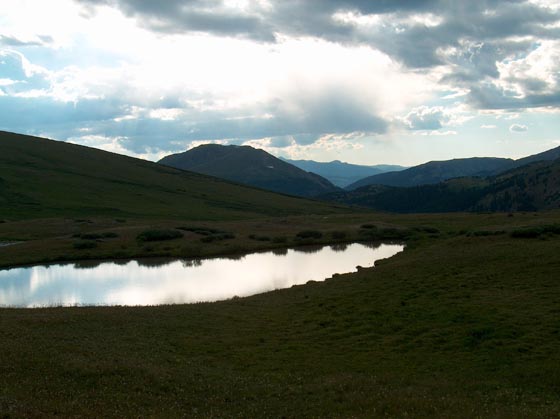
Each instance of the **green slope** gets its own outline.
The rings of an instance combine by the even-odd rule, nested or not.
[[[0,131],[0,219],[20,219],[67,216],[119,216],[204,219],[232,219],[247,218],[262,215],[282,215],[320,213],[330,213],[337,210],[332,205],[294,198],[229,183],[225,181],[91,148],[55,141]]]

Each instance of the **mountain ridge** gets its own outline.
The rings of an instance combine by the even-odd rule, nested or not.
[[[303,170],[315,173],[325,178],[338,187],[345,187],[365,177],[390,171],[398,171],[406,168],[398,165],[359,165],[343,162],[339,160],[334,160],[330,162],[319,162],[311,160],[294,160],[283,158],[281,159]]]
[[[336,191],[337,187],[326,179],[314,173],[307,172],[271,155],[263,150],[247,146],[204,144],[181,153],[172,154],[161,159],[158,163],[179,169],[192,171],[280,193],[311,198],[322,194]]]
[[[475,176],[483,177],[496,175],[502,172],[520,167],[532,162],[545,160],[549,161],[560,158],[560,146],[556,148],[515,160],[511,159],[491,157],[476,157],[427,162],[398,172],[389,172],[371,176],[360,180],[346,187],[345,190],[353,190],[365,186],[375,184],[389,186],[406,187],[439,183],[456,177]]]
[[[477,211],[531,211],[555,209],[560,208],[560,159],[550,161],[544,160],[530,162],[525,165],[511,169],[490,177],[470,177],[454,178],[435,184],[398,187],[373,184],[353,190],[332,194],[323,198],[336,202],[367,207],[375,210],[406,213],[436,212]]]

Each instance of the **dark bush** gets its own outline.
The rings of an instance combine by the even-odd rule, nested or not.
[[[534,227],[536,228],[529,228],[514,230],[511,233],[511,237],[516,238],[536,238],[540,236],[543,232],[543,229],[539,227]]]
[[[505,234],[505,231],[501,230],[493,230],[495,231],[489,230],[478,230],[480,231],[475,231],[471,234],[478,237],[481,236],[491,236]]]
[[[415,227],[414,230],[419,232],[423,232],[431,234],[436,234],[440,233],[439,229],[435,228],[436,227],[424,226],[418,226],[420,227]]]
[[[101,234],[93,233],[84,233],[79,235],[80,238],[86,240],[94,240],[101,239],[103,236]]]
[[[364,229],[377,229],[377,227],[375,225],[371,224],[365,224],[361,225],[361,228]]]
[[[363,239],[376,240],[390,239],[397,240],[405,239],[411,236],[411,231],[406,229],[388,228],[381,229],[361,230],[360,235]]]
[[[322,232],[315,230],[305,230],[298,233],[297,232],[296,238],[301,239],[319,239],[323,236]]]
[[[275,243],[279,244],[282,243],[286,243],[288,241],[286,237],[277,236],[272,239],[272,242]]]
[[[103,238],[116,238],[120,236],[117,233],[113,232],[104,232],[106,233],[102,233]]]
[[[549,234],[560,234],[560,225],[556,224],[552,224],[554,225],[549,225],[530,227],[514,230],[509,234],[514,238],[537,238],[542,235]]]
[[[235,235],[232,233],[223,232],[225,233],[220,233],[208,235],[205,236],[200,239],[201,242],[208,243],[216,241],[220,241],[224,240],[233,239],[235,238]]]
[[[267,236],[261,236],[253,234],[252,234],[248,236],[250,239],[260,241],[271,241],[271,238]]]
[[[137,236],[137,240],[142,241],[160,241],[177,239],[183,237],[182,233],[176,230],[163,229],[161,230],[148,230],[141,233]]]
[[[176,228],[185,231],[192,232],[196,234],[207,236],[213,234],[221,233],[225,233],[225,232],[212,228],[203,227],[181,226]]]
[[[341,240],[346,238],[347,237],[347,233],[343,231],[334,231],[331,233],[331,237],[336,240]]]
[[[76,249],[80,250],[87,249],[91,249],[97,247],[97,243],[94,241],[84,241],[80,240],[73,243],[73,247]]]

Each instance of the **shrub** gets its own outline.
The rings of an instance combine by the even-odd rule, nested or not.
[[[248,236],[250,239],[260,241],[271,241],[271,238],[267,236],[261,236],[253,234],[252,234]]]
[[[91,233],[84,233],[79,235],[80,238],[86,240],[94,240],[101,239],[103,236],[101,234]]]
[[[516,238],[536,238],[540,236],[542,232],[542,229],[538,228],[532,228],[530,229],[523,229],[515,230],[511,232],[511,237]]]
[[[374,240],[379,240],[388,239],[399,240],[409,238],[411,235],[411,231],[406,229],[386,228],[378,229],[362,230],[359,232],[361,237],[365,239]]]
[[[556,224],[552,224],[554,225],[549,225],[530,227],[514,230],[509,234],[514,238],[536,238],[546,234],[560,234],[560,225]]]
[[[322,232],[315,230],[305,230],[298,233],[297,232],[296,238],[301,239],[319,239],[323,236]]]
[[[440,233],[439,229],[435,228],[436,227],[424,226],[418,226],[420,227],[415,227],[414,230],[419,232],[423,232],[431,234],[436,234]]]
[[[377,227],[375,225],[371,224],[365,224],[361,225],[361,228],[364,229],[377,229]]]
[[[166,229],[159,230],[148,230],[141,233],[137,236],[137,240],[142,241],[160,241],[177,239],[183,237],[182,233],[176,230]]]
[[[221,233],[225,233],[225,232],[212,228],[203,227],[181,226],[176,228],[185,231],[192,232],[196,234],[207,236],[213,234]]]
[[[97,243],[94,241],[87,241],[79,240],[81,241],[76,241],[73,243],[73,247],[76,249],[80,250],[87,249],[91,249],[97,247]]]
[[[505,233],[505,231],[501,230],[489,231],[491,230],[478,230],[480,231],[475,231],[472,233],[473,235],[478,237],[481,236],[489,236],[500,235]]]
[[[277,236],[272,239],[272,242],[278,244],[282,243],[286,243],[288,241],[286,237]]]
[[[220,233],[208,235],[205,236],[200,239],[201,242],[208,243],[216,241],[218,241],[230,239],[234,239],[235,235],[232,233],[223,232],[225,233]]]
[[[104,232],[106,233],[102,233],[102,237],[105,238],[116,238],[120,236],[117,233],[113,232]]]
[[[334,239],[339,240],[345,239],[347,237],[347,233],[343,231],[334,231],[331,233],[331,237]]]

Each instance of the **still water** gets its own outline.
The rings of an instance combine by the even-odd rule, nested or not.
[[[129,306],[208,302],[246,296],[306,283],[311,280],[322,281],[336,273],[354,272],[357,266],[372,267],[376,260],[387,258],[403,250],[404,246],[395,244],[355,244],[301,248],[249,254],[239,257],[156,261],[152,260],[93,263],[89,262],[19,268],[0,270],[0,307],[26,307],[92,305],[125,305]]]

